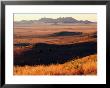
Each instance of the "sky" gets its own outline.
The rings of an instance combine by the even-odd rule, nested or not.
[[[58,13],[52,14],[42,14],[38,13],[40,14],[36,13],[32,14],[26,13],[27,14],[22,14],[18,13],[20,14],[14,14],[14,21],[28,20],[37,20],[41,18],[45,18],[43,17],[47,18],[51,18],[55,19],[61,17],[72,17],[78,20],[87,20],[95,22],[97,21],[97,14],[93,13],[83,13],[85,14],[81,13],[77,13],[79,14],[73,13],[68,14],[70,13],[66,14],[68,13],[56,14]]]

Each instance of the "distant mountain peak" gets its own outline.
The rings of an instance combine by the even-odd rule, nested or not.
[[[15,23],[19,23],[26,24],[37,23],[35,22],[40,23],[56,23],[54,24],[61,23],[81,23],[85,24],[94,23],[96,22],[92,22],[88,20],[83,20],[85,21],[81,20],[78,20],[74,18],[70,17],[60,17],[55,19],[51,18],[49,18],[43,17],[45,18],[41,18],[38,20],[30,20],[26,21],[28,20],[24,20],[17,22],[15,20]]]

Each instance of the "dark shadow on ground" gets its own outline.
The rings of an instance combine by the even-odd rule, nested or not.
[[[60,64],[64,63],[74,58],[75,56],[75,58],[78,57],[85,57],[85,56],[97,53],[97,42],[85,42],[83,43],[74,44],[62,45],[50,44],[42,43],[38,43],[34,45],[32,49],[24,52],[19,55],[15,55],[14,58],[14,65],[21,65],[19,66],[28,65],[38,65],[45,64],[43,65],[55,64],[59,63]]]

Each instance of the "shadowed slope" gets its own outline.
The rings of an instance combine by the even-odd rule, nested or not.
[[[97,73],[97,56],[95,53],[94,55],[90,55],[82,58],[77,58],[79,59],[72,61],[74,60],[71,60],[63,64],[54,64],[46,66],[47,65],[41,65],[27,66],[28,65],[24,66],[14,66],[14,75],[96,75]]]
[[[97,52],[97,42],[86,42],[84,43],[71,44],[65,45],[61,45],[51,44],[39,43],[33,46],[34,47],[30,49],[32,50],[28,50],[19,55],[14,56],[14,65],[33,65],[46,64],[44,65],[53,64],[59,63],[61,64],[65,62],[70,60],[75,57],[82,57],[93,54]]]

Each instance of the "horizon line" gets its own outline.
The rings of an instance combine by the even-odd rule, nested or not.
[[[48,18],[55,19],[55,20],[59,18],[68,18],[71,16],[67,17],[59,17],[55,18],[49,17],[42,17],[38,19],[34,19],[30,20],[32,19],[29,19],[25,20],[27,19],[16,21],[18,20],[14,20],[14,22],[18,22],[25,21],[38,21],[43,18]],[[79,21],[88,21],[93,22],[97,22],[98,21],[93,21],[86,19],[88,20],[84,19],[86,20],[79,20],[74,17],[71,17],[72,18]]]

